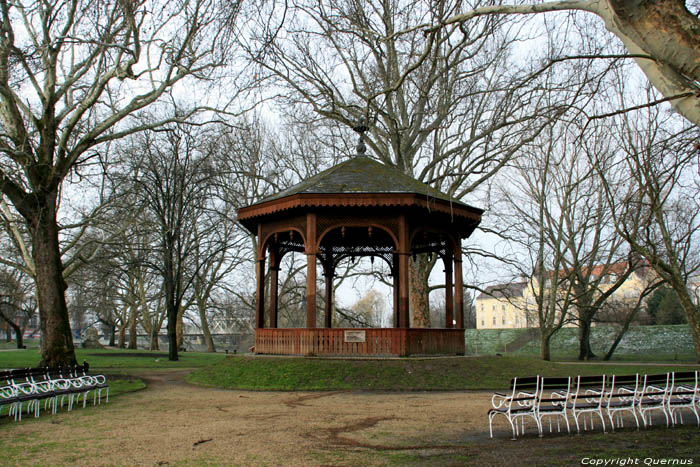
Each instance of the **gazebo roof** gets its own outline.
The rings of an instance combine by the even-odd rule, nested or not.
[[[453,201],[449,196],[405,174],[395,167],[385,165],[367,157],[353,157],[299,183],[289,188],[265,198],[260,203],[300,193],[332,194],[349,193],[413,193],[426,195],[435,198]]]
[[[383,164],[367,157],[353,157],[276,194],[271,195],[252,205],[239,209],[238,218],[251,231],[256,222],[252,219],[286,210],[304,207],[321,207],[414,206],[445,213],[479,223],[483,210],[461,203],[448,195],[403,173],[397,168]]]

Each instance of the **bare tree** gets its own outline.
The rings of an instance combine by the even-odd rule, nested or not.
[[[31,255],[36,267],[36,280],[42,331],[42,365],[52,366],[76,363],[66,305],[58,219],[61,186],[69,175],[100,155],[108,142],[149,127],[158,127],[169,121],[182,121],[201,108],[209,108],[205,99],[199,99],[190,111],[147,123],[129,117],[165,97],[179,83],[215,79],[229,62],[232,39],[229,26],[237,19],[238,3],[207,0],[147,3],[143,2],[75,0],[56,3],[35,1],[11,2],[0,1],[0,155],[0,190],[28,225],[32,241]]]
[[[593,14],[602,19],[607,29],[619,39],[653,86],[662,94],[665,98],[649,100],[652,104],[668,100],[675,109],[696,126],[700,126],[700,68],[696,65],[700,60],[700,37],[697,33],[700,23],[697,15],[700,10],[700,3],[696,0],[644,0],[570,0],[566,1],[548,1],[530,4],[506,4],[482,6],[456,14],[440,22],[426,22],[406,28],[402,33],[411,34],[418,28],[430,34],[428,40],[435,34],[456,24],[468,24],[472,21],[483,16],[522,15],[561,11],[581,11]]]
[[[203,333],[208,353],[216,351],[209,324],[209,309],[216,306],[215,299],[218,290],[224,290],[226,281],[231,281],[232,273],[245,263],[248,239],[236,224],[234,206],[226,201],[229,180],[226,171],[226,161],[212,160],[219,177],[214,182],[216,186],[215,193],[209,214],[212,228],[208,230],[196,229],[193,233],[194,248],[192,252],[194,275],[191,298],[198,312],[199,324]],[[207,154],[216,154],[220,140],[219,136],[209,135]],[[219,245],[213,249],[212,245]]]
[[[599,183],[594,167],[590,162],[591,156],[606,152],[611,145],[608,132],[595,124],[582,128],[578,124],[556,126],[561,135],[556,149],[562,153],[552,165],[551,170],[557,185],[553,194],[556,199],[560,216],[563,221],[563,239],[567,249],[562,261],[567,274],[572,280],[572,304],[575,308],[579,329],[579,360],[588,360],[595,357],[590,342],[591,326],[600,309],[633,274],[644,270],[643,259],[636,255],[628,255],[627,243],[617,234],[612,226],[612,214],[603,194],[599,188]]]
[[[646,259],[654,270],[678,295],[690,328],[697,357],[700,362],[700,310],[688,286],[689,280],[700,272],[700,258],[697,253],[697,244],[700,231],[700,201],[698,197],[698,139],[700,135],[698,128],[681,123],[678,118],[657,107],[620,116],[616,130],[622,137],[619,151],[597,160],[601,183],[611,210],[616,230],[629,244],[632,251]],[[653,93],[649,89],[649,97],[653,98]]]
[[[520,247],[521,252],[510,263],[515,270],[514,276],[527,283],[523,298],[527,321],[537,323],[540,330],[540,351],[542,359],[551,360],[550,342],[555,333],[566,324],[572,322],[570,310],[574,295],[572,270],[567,268],[566,259],[570,240],[566,219],[578,199],[576,170],[558,170],[559,165],[564,166],[568,156],[562,149],[565,145],[565,133],[559,133],[556,127],[549,129],[514,162],[515,169],[505,172],[506,177],[499,191],[499,219],[502,223],[500,235],[509,242]]]
[[[167,328],[169,340],[169,360],[178,360],[177,324],[187,306],[185,299],[190,293],[193,282],[209,262],[216,259],[227,249],[229,242],[218,234],[220,218],[216,213],[215,183],[217,171],[200,140],[202,130],[190,125],[176,125],[156,132],[144,132],[133,140],[133,145],[124,149],[131,161],[128,173],[129,183],[141,204],[140,208],[152,218],[157,232],[146,259],[148,266],[157,271],[162,279],[165,307],[167,311]]]

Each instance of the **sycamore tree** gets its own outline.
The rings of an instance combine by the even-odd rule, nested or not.
[[[0,0],[0,191],[26,223],[30,234],[41,326],[41,365],[55,366],[76,363],[65,296],[64,266],[61,251],[62,228],[59,213],[63,183],[72,174],[79,174],[84,164],[109,158],[104,149],[109,142],[148,128],[161,127],[166,121],[185,120],[195,112],[209,107],[205,99],[188,89],[188,94],[197,102],[187,111],[169,116],[162,122],[131,118],[172,93],[198,82],[216,83],[230,61],[232,29],[238,10],[238,2],[222,2],[215,0],[141,1],[118,0],[12,1]],[[217,98],[217,107],[224,105],[226,99]]]
[[[653,270],[677,295],[690,329],[696,356],[700,362],[700,309],[688,285],[700,272],[700,258],[697,251],[697,245],[700,238],[700,192],[698,148],[700,130],[661,108],[652,108],[625,114],[617,119],[615,129],[620,138],[618,151],[604,157],[600,154],[595,160],[600,176],[601,185],[610,208],[617,233],[628,243],[632,251],[646,259]]]
[[[421,28],[429,38],[457,24],[465,25],[481,17],[512,15],[525,15],[561,11],[579,11],[595,15],[602,20],[607,30],[619,39],[651,83],[663,96],[651,103],[667,101],[681,114],[696,126],[700,126],[700,41],[700,2],[696,0],[567,0],[478,6],[472,9],[467,8],[461,12],[441,21],[414,25],[399,33],[411,34]]]
[[[158,131],[146,131],[131,139],[131,144],[123,149],[125,160],[129,161],[128,169],[124,175],[123,189],[133,190],[139,210],[152,219],[153,243],[148,246],[144,264],[160,275],[167,318],[167,331],[169,343],[169,360],[178,360],[178,337],[181,333],[181,322],[187,310],[193,303],[189,300],[195,284],[200,288],[214,276],[218,283],[221,279],[217,273],[228,259],[225,254],[231,247],[232,229],[224,224],[231,223],[230,210],[222,213],[216,190],[218,170],[211,155],[200,142],[207,139],[206,128],[189,125],[170,125]],[[200,289],[195,291],[201,300],[207,301],[204,291]]]

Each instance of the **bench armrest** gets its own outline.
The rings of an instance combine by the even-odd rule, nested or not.
[[[502,407],[509,401],[509,396],[506,395],[501,393],[494,393],[492,396],[491,402],[492,404],[492,408],[497,409],[501,408]]]

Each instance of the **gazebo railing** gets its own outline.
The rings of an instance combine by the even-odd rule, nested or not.
[[[464,329],[387,328],[316,328],[312,329],[302,328],[258,328],[255,332],[255,352],[259,354],[286,355],[343,356],[395,356],[418,355],[461,355],[465,352]]]

